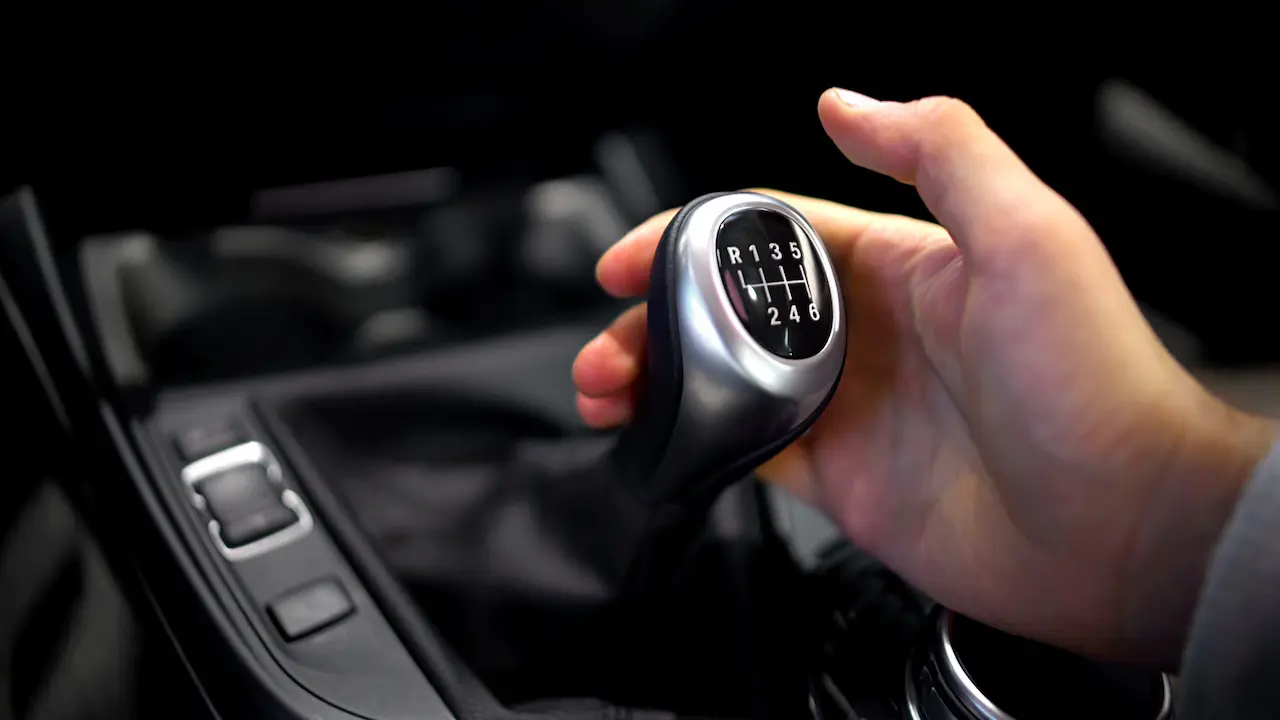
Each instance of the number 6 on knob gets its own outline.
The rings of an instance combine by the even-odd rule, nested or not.
[[[846,358],[846,321],[836,271],[817,233],[797,210],[777,199],[757,193],[739,192],[706,195],[686,205],[669,224],[656,250],[648,299],[648,370],[635,420],[623,433],[609,457],[613,472],[653,507],[680,514],[704,512],[720,492],[777,453],[812,425],[836,389]]]

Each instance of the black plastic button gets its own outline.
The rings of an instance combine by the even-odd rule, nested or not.
[[[193,427],[183,431],[174,438],[175,447],[184,461],[192,462],[248,441],[250,436],[239,421],[229,419],[219,423]]]
[[[229,549],[245,545],[279,531],[298,521],[297,515],[282,502],[282,488],[268,477],[266,469],[256,463],[229,470],[201,481],[196,489],[204,497],[208,511],[219,524],[222,541]]]
[[[295,591],[271,604],[268,611],[285,640],[293,641],[332,625],[354,612],[354,606],[348,594],[337,580],[327,579]]]
[[[734,213],[723,222],[717,235],[716,248],[721,281],[739,319],[757,342],[775,355],[789,359],[802,359],[814,356],[825,346],[831,334],[833,309],[824,268],[803,230],[784,215],[770,210],[752,209]]]
[[[230,549],[246,545],[293,525],[298,519],[293,511],[282,505],[278,505],[265,508],[236,519],[228,523],[220,523],[220,533],[224,545]]]

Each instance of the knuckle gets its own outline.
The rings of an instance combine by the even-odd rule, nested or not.
[[[983,137],[988,131],[984,122],[975,110],[965,102],[952,97],[935,97],[922,100],[919,119],[921,149],[926,156],[946,156],[951,149],[968,144]]]
[[[982,122],[978,113],[967,103],[957,98],[946,96],[934,96],[917,101],[920,115],[928,121],[949,129],[971,127]]]
[[[917,182],[946,182],[951,172],[951,159],[954,150],[967,144],[983,131],[985,125],[975,110],[965,102],[952,97],[936,96],[916,101],[916,170]]]

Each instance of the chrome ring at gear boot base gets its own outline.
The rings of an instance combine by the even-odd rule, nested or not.
[[[904,720],[1034,720],[1034,718],[1017,718],[1004,711],[979,688],[964,667],[952,641],[952,625],[956,616],[953,612],[940,607],[935,613],[934,631],[913,652],[905,672],[905,689]],[[1153,717],[1133,720],[1169,720],[1172,713],[1172,685],[1168,676],[1161,673],[1161,706]]]

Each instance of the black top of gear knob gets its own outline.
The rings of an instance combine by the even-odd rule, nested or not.
[[[736,315],[757,342],[772,353],[786,359],[804,359],[814,356],[827,344],[832,328],[832,303],[823,266],[816,256],[804,231],[788,217],[769,209],[753,208],[735,212],[721,224],[716,240],[717,259],[721,281]]]

